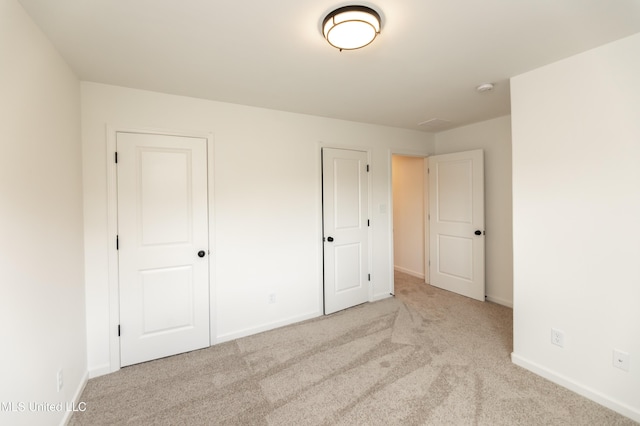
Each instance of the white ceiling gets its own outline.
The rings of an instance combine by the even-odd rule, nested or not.
[[[19,0],[82,80],[294,112],[427,131],[436,131],[510,114],[509,78],[527,71],[640,31],[640,0],[377,0],[373,2],[322,0]],[[322,38],[320,24],[327,12],[346,4],[364,4],[379,11],[383,20],[381,35],[365,49],[339,52]],[[495,82],[495,90],[479,94],[474,88],[484,82]],[[422,122],[434,118],[451,121],[443,126],[418,126]]]

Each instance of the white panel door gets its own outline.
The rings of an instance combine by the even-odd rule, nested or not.
[[[324,239],[324,312],[328,314],[369,301],[368,231],[368,195],[367,152],[323,148],[323,217]]]
[[[484,183],[483,150],[470,151],[429,157],[430,249],[430,284],[478,300],[485,301],[484,250]]]
[[[118,243],[121,343],[121,367],[209,346],[209,287],[207,187],[207,139],[162,135],[118,132],[117,137]]]

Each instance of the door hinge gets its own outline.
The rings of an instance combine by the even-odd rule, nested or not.
[[[117,234],[116,239],[116,250],[119,250],[119,237]]]
[[[371,274],[368,274],[368,281],[371,281]]]
[[[370,221],[368,218],[367,223],[368,228],[370,225]]]
[[[121,328],[119,324],[118,326],[118,337],[122,336],[121,335]]]
[[[115,155],[115,162],[117,165],[118,161],[118,154],[116,150]]]
[[[369,172],[370,171],[370,167],[368,163],[366,166],[366,171]]]

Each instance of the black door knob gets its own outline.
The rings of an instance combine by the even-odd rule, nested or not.
[[[327,241],[332,242],[334,241],[334,238],[330,236],[330,237],[327,238]]]
[[[483,233],[479,230],[477,230],[473,233],[476,235],[480,235]]]
[[[200,258],[203,258],[206,254],[204,250],[200,250],[197,254]]]

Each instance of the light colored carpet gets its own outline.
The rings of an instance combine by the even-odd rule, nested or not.
[[[115,373],[90,380],[81,398],[87,405],[87,411],[75,413],[70,425],[141,424],[178,425],[576,425],[634,425],[632,421],[512,364],[512,310],[496,304],[479,302],[431,287],[408,275],[396,273],[396,297],[355,307],[335,314],[192,352],[125,368]]]

